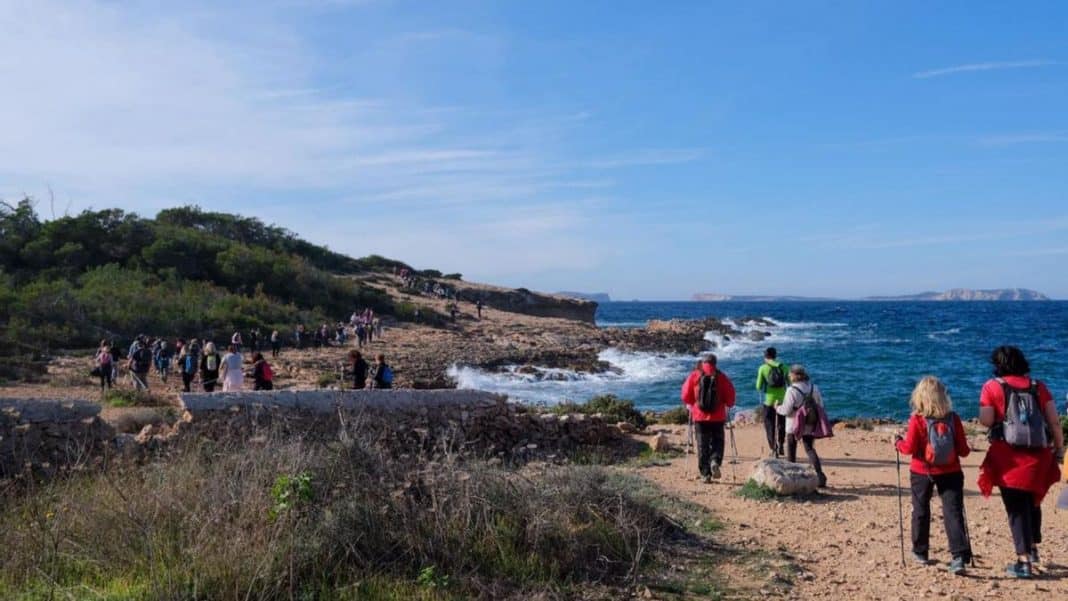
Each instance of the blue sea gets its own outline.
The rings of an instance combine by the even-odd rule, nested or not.
[[[908,399],[915,382],[925,374],[937,375],[948,385],[955,407],[965,419],[976,416],[980,387],[991,376],[990,353],[997,345],[1012,344],[1022,348],[1032,367],[1032,375],[1048,384],[1063,413],[1068,385],[1068,302],[618,302],[601,304],[596,317],[599,327],[637,327],[652,319],[716,317],[736,322],[743,331],[751,328],[742,324],[742,317],[766,317],[778,325],[754,328],[772,334],[763,342],[707,336],[721,368],[734,380],[741,409],[756,407],[760,397],[753,385],[765,346],[776,346],[784,363],[803,363],[823,392],[832,417],[886,417],[902,419],[908,416]],[[696,361],[696,356],[654,353],[631,353],[609,348],[600,356],[617,368],[619,373],[580,374],[557,370],[540,378],[515,372],[493,373],[466,368],[452,370],[461,387],[479,388],[506,394],[518,401],[553,404],[565,399],[581,401],[597,394],[610,393],[633,400],[640,408],[658,410],[677,406],[680,384]]]

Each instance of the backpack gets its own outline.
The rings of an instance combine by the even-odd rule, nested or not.
[[[98,354],[97,360],[101,367],[105,366],[110,367],[112,361],[112,357],[110,351],[105,352],[101,350]]]
[[[718,398],[716,386],[718,371],[710,375],[702,373],[699,379],[697,405],[702,412],[708,413],[712,413],[716,411],[718,404]]]
[[[932,418],[926,418],[927,430],[927,442],[924,457],[926,462],[932,466],[947,466],[953,463],[957,456],[955,445],[954,418],[955,414],[951,412],[946,416],[940,419]]]
[[[817,426],[820,421],[819,407],[815,399],[815,386],[810,384],[810,389],[807,394],[798,386],[791,386],[802,394],[802,401],[797,411],[801,419],[798,425],[811,426]]]
[[[205,356],[205,367],[206,371],[213,372],[219,370],[218,359],[218,354],[210,354]]]
[[[1002,426],[1003,439],[1010,445],[1023,448],[1045,448],[1048,444],[1048,437],[1045,420],[1040,408],[1036,380],[1031,380],[1028,388],[1018,389],[1011,386],[999,377],[997,381],[1001,384],[1005,401],[1005,416]]]
[[[387,365],[382,368],[381,380],[384,384],[388,385],[392,385],[394,377],[392,369]]]
[[[150,369],[152,361],[152,353],[148,348],[142,345],[136,349],[132,357],[133,367],[134,371],[139,373],[146,372]]]
[[[261,370],[261,376],[263,381],[269,382],[273,382],[273,372],[269,364],[263,360]]]
[[[187,352],[184,359],[183,371],[187,374],[193,374],[197,371],[198,357],[197,355],[191,352]]]
[[[769,371],[766,380],[767,388],[785,388],[785,375],[781,365],[769,364]]]

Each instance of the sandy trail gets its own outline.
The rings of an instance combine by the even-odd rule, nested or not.
[[[978,599],[998,592],[1007,599],[1068,599],[1068,512],[1054,510],[1061,484],[1053,488],[1043,504],[1043,543],[1040,547],[1043,563],[1032,581],[1017,581],[1004,574],[1005,566],[1013,560],[1012,539],[998,493],[986,500],[979,494],[975,482],[987,444],[982,436],[969,437],[974,453],[964,460],[966,510],[976,565],[963,576],[950,576],[943,567],[950,559],[937,496],[932,501],[931,558],[939,563],[925,568],[908,563],[903,569],[899,544],[896,464],[889,431],[840,430],[833,439],[816,442],[831,488],[808,501],[761,502],[742,499],[732,493],[746,480],[754,460],[768,455],[763,428],[751,424],[735,430],[740,465],[723,464],[723,481],[710,485],[696,480],[696,456],[687,454],[664,465],[640,469],[642,474],[676,495],[709,508],[727,526],[717,536],[728,547],[787,551],[804,571],[795,577],[792,598],[883,599]],[[906,557],[910,557],[908,467],[903,458],[902,470]],[[685,446],[685,427],[675,427],[671,435],[676,444]],[[803,449],[799,449],[799,460],[804,461]]]

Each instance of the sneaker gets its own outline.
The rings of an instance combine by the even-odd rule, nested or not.
[[[923,566],[927,566],[930,562],[928,556],[924,554],[913,552],[912,555],[915,563]]]
[[[952,574],[960,574],[964,572],[966,563],[964,557],[956,557],[947,565],[948,572]]]
[[[1006,571],[1009,576],[1022,579],[1028,579],[1032,577],[1031,563],[1018,561],[1013,564],[1008,565]]]
[[[710,475],[707,475],[703,476],[703,482],[707,484],[713,483],[712,482],[712,476]]]
[[[721,473],[720,466],[714,464],[711,469],[711,478],[717,480],[721,478]]]
[[[1030,554],[1030,562],[1032,565],[1036,565],[1040,563],[1039,551],[1037,547],[1032,547]]]

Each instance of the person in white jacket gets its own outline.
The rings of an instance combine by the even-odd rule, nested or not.
[[[813,383],[802,365],[792,365],[789,374],[789,384],[783,402],[775,410],[786,418],[787,452],[787,461],[796,462],[798,439],[802,442],[810,464],[818,475],[820,488],[825,487],[827,480],[822,468],[820,459],[814,447],[815,431],[819,426],[808,423],[801,423],[798,413],[809,396],[818,407],[817,411],[823,411],[823,400],[819,388]],[[818,412],[815,421],[819,421]]]
[[[231,345],[227,353],[222,359],[220,370],[220,377],[222,381],[223,392],[228,392],[241,391],[243,386],[243,360],[235,345]]]

